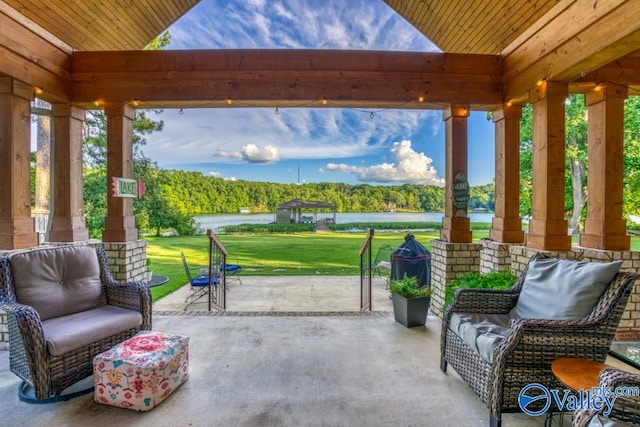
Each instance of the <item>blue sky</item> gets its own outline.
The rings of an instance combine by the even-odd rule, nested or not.
[[[156,118],[165,121],[164,131],[147,136],[147,145],[143,151],[163,168],[192,170],[224,178],[289,183],[299,182],[338,182],[380,185],[411,183],[441,185],[444,177],[444,129],[441,110],[381,110],[282,108],[275,115],[275,108],[230,108],[226,109],[205,109],[165,110]],[[203,0],[169,28],[172,41],[168,49],[222,49],[245,48],[299,49],[353,49],[427,52],[439,49],[381,0]],[[486,117],[486,112],[472,112],[469,121],[469,179],[471,186],[492,183],[494,175],[494,126]]]

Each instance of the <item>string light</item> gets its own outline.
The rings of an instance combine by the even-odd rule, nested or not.
[[[425,99],[424,96],[420,95],[418,98],[418,102],[422,103],[422,101],[423,103]]]
[[[178,113],[180,114],[178,115],[183,115],[184,113],[183,109],[181,108],[180,108]]]
[[[279,110],[277,106],[275,109],[275,115],[279,115]]]
[[[39,95],[43,93],[43,92],[42,88],[36,86],[35,88],[34,86],[34,90],[35,94]]]
[[[226,101],[227,104],[230,105],[232,104],[232,100],[229,96]]]
[[[327,99],[325,98],[323,98],[321,102],[322,102],[322,105],[326,105],[327,103]]]
[[[374,117],[374,113],[372,110],[370,113],[370,119],[373,119]]]

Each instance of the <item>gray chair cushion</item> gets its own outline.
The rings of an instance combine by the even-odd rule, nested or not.
[[[95,248],[87,246],[67,246],[55,248],[39,249],[11,256],[11,266],[16,296],[16,300],[20,303],[31,306],[39,313],[41,320],[45,320],[99,307],[106,304],[106,298],[100,276],[100,268]]]
[[[493,362],[494,350],[498,346],[505,336],[509,328],[510,319],[507,314],[456,313],[452,313],[450,320],[449,328],[457,335],[473,350],[483,359],[489,363]]]
[[[139,327],[142,323],[142,316],[139,312],[118,307],[106,305],[105,306],[65,316],[53,318],[42,322],[45,339],[49,353],[58,356],[72,350],[109,337],[133,328]]]
[[[516,306],[511,310],[510,317],[515,318],[525,318],[559,320],[574,320],[583,318],[591,312],[606,288],[620,268],[623,261],[617,261],[609,263],[589,262],[582,262],[551,258],[535,258],[530,261],[528,270]]]

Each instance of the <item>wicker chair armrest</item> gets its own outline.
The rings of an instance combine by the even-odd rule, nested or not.
[[[606,368],[600,372],[599,379],[599,387],[609,387],[613,390],[617,387],[640,387],[640,373],[634,373],[615,368]]]
[[[481,313],[504,314],[509,312],[515,305],[518,299],[519,293],[508,290],[474,289],[463,288],[457,290],[454,298],[452,302],[445,311],[445,317],[447,317],[449,312],[462,312]]]
[[[617,388],[622,394],[617,397],[612,411],[609,415],[613,418],[628,422],[632,422],[635,426],[640,420],[640,396],[634,395],[632,388],[636,390],[640,387],[640,374],[624,371],[617,368],[608,368],[601,371],[598,385],[603,391],[615,393]],[[574,420],[572,426],[581,427],[586,426],[594,416],[602,412],[595,409],[578,410],[574,414]],[[620,387],[626,389],[618,389]]]
[[[151,304],[151,294],[147,283],[142,281],[133,281],[131,282],[113,282],[104,284],[107,301],[107,304],[140,312],[143,317],[143,329],[151,330],[151,313],[152,309]]]
[[[45,347],[44,334],[39,314],[33,307],[15,302],[11,302],[0,305],[0,306],[8,315],[13,317],[22,335],[29,335],[38,341],[40,346]]]
[[[516,359],[522,363],[534,365],[545,364],[550,365],[553,360],[563,357],[576,357],[604,361],[608,352],[611,339],[606,330],[602,330],[603,322],[583,319],[575,320],[518,319],[517,319],[512,319],[507,334],[496,350],[496,356],[494,366],[496,373],[501,373],[509,358]]]
[[[12,351],[15,357],[22,360],[14,361],[30,372],[30,377],[34,378],[38,378],[42,381],[49,382],[49,373],[48,362],[49,358],[48,351],[40,316],[33,307],[15,302],[0,305],[0,307],[7,312],[10,331],[14,326],[19,334],[19,339],[13,338],[11,341],[12,345],[22,344]]]

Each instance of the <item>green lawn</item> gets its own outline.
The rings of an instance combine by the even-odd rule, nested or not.
[[[228,262],[242,265],[241,275],[359,275],[359,260],[358,253],[366,236],[366,232],[356,233],[237,234],[222,234],[218,236],[229,252]],[[169,276],[170,280],[167,284],[152,288],[152,295],[155,300],[177,289],[187,282],[179,252],[184,252],[190,266],[206,266],[208,259],[208,240],[205,235],[197,236],[165,237],[148,237],[147,255],[150,260],[150,268],[157,274]],[[381,245],[401,245],[407,232],[385,232],[376,234],[373,241],[373,257]],[[431,240],[439,237],[439,231],[431,232],[414,232],[416,239],[429,249]],[[488,237],[488,231],[473,231],[474,241]],[[632,249],[640,251],[640,237],[633,236],[631,240]]]
[[[227,249],[229,256],[228,262],[242,265],[241,275],[359,275],[359,258],[358,254],[366,236],[365,232],[359,233],[307,233],[285,234],[222,234],[218,236]],[[151,288],[154,300],[171,292],[183,285],[187,280],[179,254],[183,251],[190,266],[206,266],[208,259],[208,238],[203,235],[198,236],[164,237],[148,237],[147,257],[150,261],[150,268],[157,274],[169,276],[170,280],[167,284]],[[375,235],[373,242],[373,257],[380,245],[401,245],[407,232],[386,232]],[[439,237],[439,231],[413,233],[418,241],[430,249],[430,240]],[[474,232],[474,239],[486,238],[489,232]]]

